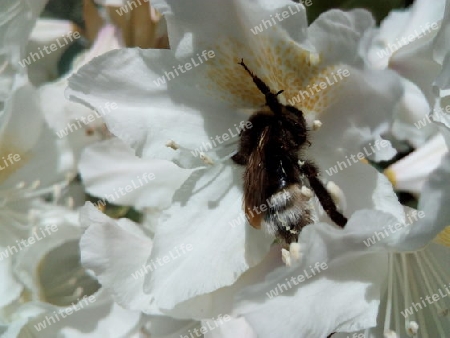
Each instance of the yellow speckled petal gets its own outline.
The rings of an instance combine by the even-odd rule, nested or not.
[[[0,148],[0,184],[6,180],[9,176],[15,172],[20,168],[27,162],[28,154],[21,152],[17,149],[14,149],[3,144]]]
[[[434,241],[439,244],[443,245],[447,247],[450,247],[450,226],[447,226],[442,232],[438,234]]]
[[[270,34],[255,36],[252,42],[253,49],[242,42],[228,38],[219,41],[217,45],[209,48],[214,51],[216,56],[207,63],[206,70],[207,81],[204,89],[211,95],[216,96],[234,106],[257,109],[265,104],[264,96],[257,88],[248,74],[238,63],[242,58],[253,73],[262,79],[274,92],[283,90],[284,103],[292,105],[308,114],[312,113],[319,114],[332,104],[335,98],[335,91],[345,80],[341,73],[337,75],[338,66],[322,66],[320,62],[320,56],[304,49],[280,30],[273,28]]]

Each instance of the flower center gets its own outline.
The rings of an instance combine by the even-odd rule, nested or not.
[[[262,36],[256,36],[253,49],[239,41],[229,38],[224,39],[210,49],[214,51],[216,56],[207,61],[205,68],[207,83],[200,84],[206,92],[236,107],[257,109],[265,105],[265,98],[252,82],[251,77],[237,64],[244,58],[251,70],[274,91],[285,90],[279,97],[283,104],[294,106],[305,114],[305,118],[310,125],[315,119],[317,114],[322,112],[334,102],[339,84],[345,80],[347,75],[342,75],[349,73],[348,69],[339,69],[338,65],[330,66],[321,65],[321,56],[301,48],[296,42],[290,39],[283,39],[280,31],[280,39],[272,39]]]

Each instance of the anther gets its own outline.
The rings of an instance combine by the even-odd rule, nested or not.
[[[175,150],[178,150],[180,148],[178,144],[174,141],[172,140],[168,140],[165,145],[167,147],[171,148]]]
[[[406,326],[406,330],[407,330],[409,336],[415,337],[416,336],[418,332],[419,326],[416,321],[409,321]]]
[[[322,125],[322,122],[319,120],[314,120],[313,125],[313,130],[316,131],[320,129]]]
[[[205,164],[212,165],[214,164],[214,161],[203,152],[200,152],[199,156],[200,158]]]

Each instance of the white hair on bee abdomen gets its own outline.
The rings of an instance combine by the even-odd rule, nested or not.
[[[312,223],[312,215],[311,217],[312,206],[309,198],[304,196],[301,192],[301,185],[295,184],[281,190],[271,196],[268,200],[269,207],[261,224],[263,230],[270,234],[276,235],[279,231],[288,231],[294,234],[298,234],[302,228],[308,224]]]

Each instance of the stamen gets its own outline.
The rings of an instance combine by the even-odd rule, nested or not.
[[[19,190],[24,188],[25,186],[25,182],[23,181],[20,182],[14,187]]]
[[[322,125],[322,122],[319,120],[314,120],[313,125],[313,130],[316,131],[320,129]]]
[[[214,164],[214,161],[208,156],[203,152],[200,152],[199,156],[200,158],[205,164],[212,165]]]
[[[393,280],[395,279],[397,280],[399,285],[401,285],[400,271],[398,262],[399,260],[399,255],[393,253],[392,257],[395,268],[393,272]],[[394,312],[395,328],[400,331],[401,326],[400,311],[398,311],[398,309]],[[400,303],[400,288],[398,287],[394,288],[393,292],[394,298],[394,304],[399,305]],[[397,260],[397,265],[396,263]]]
[[[393,254],[389,254],[388,257],[389,262],[388,275],[388,288],[387,299],[386,310],[384,326],[385,337],[387,337],[385,334],[393,331],[390,331],[390,325],[392,309],[392,305],[393,277],[393,261],[394,259]]]
[[[54,185],[53,188],[53,200],[54,204],[57,204],[62,194],[62,187],[59,185]]]
[[[436,282],[433,288],[434,290],[434,287],[439,288],[443,285],[443,281],[438,273],[436,272],[435,267],[433,264],[437,264],[434,261],[434,257],[431,255],[430,257],[433,261],[433,262],[428,261],[426,255],[426,253],[431,253],[429,252],[423,251],[416,254],[414,255],[419,263],[420,261],[419,257],[424,258],[424,259],[427,263],[428,266],[432,273],[430,274],[432,275],[436,278]],[[436,327],[439,332],[441,336],[445,336],[444,331],[444,329],[441,322],[437,317],[433,316],[433,320],[435,321]],[[432,303],[437,307],[438,313],[444,313],[447,311],[448,314],[448,308],[444,309],[436,302]],[[426,282],[428,282],[428,278],[424,277]],[[426,331],[426,326],[425,328],[423,323],[422,326]],[[444,269],[440,269],[444,271],[446,270]],[[430,291],[428,292],[432,293],[434,292]],[[448,278],[448,276],[445,277]]]
[[[216,163],[222,163],[228,160],[237,153],[234,150],[232,153],[220,158],[215,161],[209,156],[205,154],[212,151],[205,152],[199,152],[199,148],[195,149],[191,149],[179,144],[172,140],[168,140],[166,143],[166,146],[175,150],[179,150],[189,152],[193,157],[197,158],[197,154],[200,159],[207,165],[213,165]],[[233,139],[233,141],[223,144],[217,147],[217,149],[224,149],[228,147],[236,145],[237,141]]]
[[[406,325],[408,335],[413,336],[417,336],[418,332],[419,326],[415,321],[411,321],[407,323],[407,327]]]
[[[1,73],[5,70],[9,63],[6,59],[0,67],[0,73]]]
[[[397,332],[395,332],[391,330],[387,330],[389,331],[385,331],[384,334],[384,338],[396,338],[398,337],[396,333]]]
[[[168,140],[165,145],[170,148],[175,149],[173,150],[178,150],[180,147],[176,142],[172,140]]]
[[[419,330],[419,325],[416,321],[412,320],[405,322],[405,329],[408,335],[417,338],[418,328]],[[424,316],[424,312],[421,308],[421,310],[416,312],[420,325],[422,328],[421,332],[421,336],[424,338],[429,338],[429,333],[428,335],[427,327]],[[416,283],[411,283],[411,289],[415,299],[419,300],[420,298],[419,292]],[[408,272],[412,281],[414,278],[413,273],[411,268]],[[402,254],[406,257],[407,254]]]
[[[414,254],[414,258],[416,259],[418,267],[425,284],[428,294],[432,294],[434,293],[428,277],[425,271],[420,258],[415,252]],[[443,310],[440,306],[438,302],[434,302],[433,305],[435,305],[437,308],[438,312],[440,312]]]
[[[411,304],[411,296],[409,287],[408,272],[407,268],[406,257],[404,253],[400,254],[402,266],[403,277],[404,303],[404,309],[408,308],[409,304]]]
[[[441,269],[437,270],[435,266],[439,266],[435,260],[434,256],[429,253],[430,252],[422,251],[423,252],[419,252],[419,253],[425,261],[430,269],[431,272],[438,282],[439,285],[444,285],[448,283],[446,281],[450,280],[450,277],[448,273],[446,273],[445,269]],[[444,275],[443,277],[439,274],[438,270],[439,271]]]

